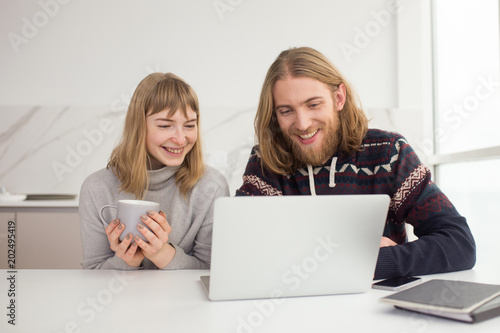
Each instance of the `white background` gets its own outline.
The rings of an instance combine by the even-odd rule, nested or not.
[[[26,0],[20,1],[0,0],[0,139],[0,186],[6,186],[12,192],[78,192],[82,180],[91,172],[103,167],[121,131],[121,117],[136,86],[149,73],[157,71],[175,73],[192,85],[200,98],[203,139],[208,162],[222,171],[229,180],[232,191],[239,186],[250,147],[253,143],[253,119],[264,77],[269,66],[283,49],[296,46],[310,46],[324,53],[343,73],[355,87],[369,115],[380,113],[385,117],[388,109],[393,113],[398,107],[398,55],[397,18],[412,11],[416,3],[412,1],[374,0],[335,1],[329,0],[300,1],[296,0],[189,0],[185,1],[77,0]],[[54,170],[53,163],[64,163],[70,148],[74,150],[86,139],[81,131],[99,129],[98,120],[113,119],[114,131],[101,142],[61,179]],[[36,122],[27,115],[35,107],[41,108]],[[33,148],[36,142],[46,142],[45,151]],[[13,133],[12,126],[22,127],[25,121],[24,132]],[[386,122],[381,118],[382,127],[390,127],[398,121]],[[416,110],[417,126],[421,116]],[[398,122],[408,122],[406,115]],[[55,117],[60,112],[64,117]],[[29,135],[34,143],[26,139]]]

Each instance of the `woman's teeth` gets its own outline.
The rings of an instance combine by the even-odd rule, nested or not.
[[[163,148],[169,152],[176,154],[178,154],[182,152],[183,148],[175,149],[165,147]]]

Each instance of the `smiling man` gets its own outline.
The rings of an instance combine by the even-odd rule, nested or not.
[[[322,82],[306,77],[289,77],[276,81],[272,90],[274,99],[276,116],[281,130],[285,134],[284,138],[292,149],[294,156],[305,165],[320,165],[326,162],[334,153],[338,144],[339,113],[345,102],[345,86],[341,85],[333,92]]]
[[[253,149],[243,179],[243,184],[236,192],[236,196],[291,195],[386,194],[391,197],[387,220],[381,243],[374,279],[400,276],[430,274],[468,269],[474,267],[476,255],[475,243],[465,218],[460,215],[449,200],[431,179],[430,170],[423,165],[404,137],[399,134],[368,128],[368,121],[351,86],[325,56],[312,48],[302,47],[283,51],[271,66],[265,79],[255,120],[255,127],[258,143]],[[407,242],[405,223],[413,225],[417,241]]]

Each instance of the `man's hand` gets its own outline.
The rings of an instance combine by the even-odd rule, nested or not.
[[[380,245],[380,247],[384,247],[393,246],[399,245],[393,241],[389,238],[385,237],[382,237]]]

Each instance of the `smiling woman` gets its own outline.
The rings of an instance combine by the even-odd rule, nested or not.
[[[173,74],[153,73],[142,80],[134,93],[127,113],[123,135],[121,142],[113,151],[108,165],[120,180],[122,184],[121,190],[135,194],[136,198],[143,199],[149,179],[146,169],[157,169],[163,166],[180,166],[175,178],[182,194],[186,194],[202,175],[205,167],[198,133],[199,113],[199,104],[197,96],[193,89],[185,82]],[[172,128],[173,123],[181,123],[189,118],[189,125],[196,125],[195,138],[191,137],[192,144],[180,161],[170,164],[163,160],[157,161],[156,157],[165,156],[163,146],[167,143],[157,141],[166,140],[165,133],[170,131],[160,131],[155,129],[163,129]],[[180,149],[178,142],[168,149]],[[151,121],[164,122],[152,124]]]
[[[223,175],[203,163],[199,130],[199,106],[197,97],[193,89],[181,79],[170,73],[153,73],[142,80],[134,93],[127,112],[122,139],[112,153],[107,167],[89,176],[82,185],[80,196],[80,214],[84,268],[103,269],[136,269],[140,268],[159,269],[210,268],[213,205],[216,198],[229,195],[228,185]],[[146,240],[131,234],[123,235],[125,228],[123,222],[116,219],[107,226],[101,225],[100,212],[102,207],[115,204],[124,199],[139,199],[158,202],[161,210],[144,212],[140,219],[137,229]]]
[[[185,156],[190,152],[198,138],[197,129],[197,114],[189,108],[185,112],[177,111],[171,116],[171,111],[164,110],[156,114],[147,116],[146,123],[147,132],[146,145],[149,155],[152,169],[158,169],[166,165],[173,166],[180,166],[184,160]]]

